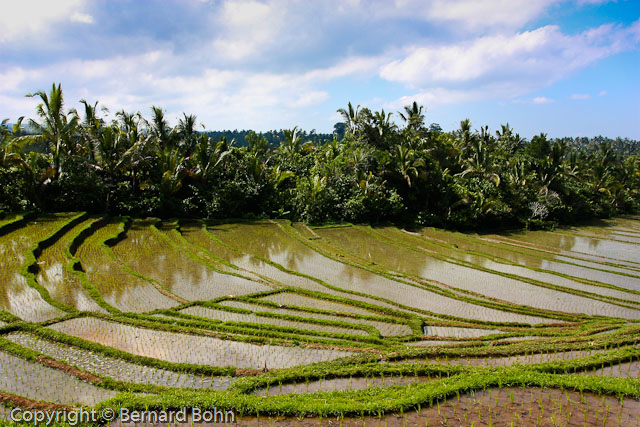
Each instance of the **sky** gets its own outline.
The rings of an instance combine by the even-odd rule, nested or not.
[[[209,0],[154,1],[136,0],[22,0],[3,3],[0,18],[0,118],[34,117],[38,99],[24,96],[61,82],[67,108],[81,108],[81,98],[109,109],[102,114],[111,119],[121,109],[149,116],[152,104],[165,110],[173,125],[183,113],[195,114],[205,130],[248,129],[259,131],[297,127],[329,133],[340,117],[336,110],[351,104],[396,113],[414,101],[426,107],[426,123],[439,123],[444,130],[457,130],[461,119],[470,118],[475,129],[487,124],[492,130],[507,122],[527,139],[543,131],[550,136],[598,136],[640,138],[640,0]]]

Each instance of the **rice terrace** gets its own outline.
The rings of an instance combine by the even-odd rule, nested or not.
[[[203,427],[228,425],[242,427],[529,427],[640,426],[640,0],[118,0],[22,0],[3,2],[0,25],[0,427]]]
[[[195,406],[233,410],[241,423],[256,424],[261,417],[282,426],[304,421],[309,425],[381,425],[416,425],[509,423],[637,425],[640,414],[638,400],[640,309],[640,220],[630,217],[604,221],[594,226],[494,234],[460,233],[431,228],[415,230],[345,224],[315,227],[284,220],[231,221],[135,219],[73,213],[8,215],[2,220],[0,243],[2,258],[1,395],[7,410],[15,404],[48,409],[75,407],[161,409]]]

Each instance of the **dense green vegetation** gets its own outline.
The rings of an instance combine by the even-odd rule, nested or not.
[[[83,100],[84,112],[65,109],[61,86],[54,84],[49,93],[41,91],[28,95],[38,98],[37,119],[28,121],[33,134],[24,136],[21,118],[11,131],[5,126],[0,127],[0,211],[46,211],[77,210],[139,216],[228,218],[233,217],[282,217],[314,223],[333,221],[366,222],[390,221],[462,228],[538,225],[607,216],[637,210],[640,186],[640,162],[632,142],[602,140],[596,144],[570,139],[551,140],[543,133],[527,141],[506,124],[493,134],[486,126],[474,131],[469,120],[462,120],[457,131],[444,132],[436,125],[426,126],[424,108],[414,103],[398,113],[402,126],[395,125],[390,113],[351,106],[339,110],[344,120],[336,126],[333,141],[295,129],[282,131],[282,137],[242,133],[243,144],[237,146],[227,136],[197,131],[196,116],[186,114],[172,128],[159,107],[152,107],[152,118],[146,119],[140,113],[116,112],[116,119],[108,123],[100,106]]]

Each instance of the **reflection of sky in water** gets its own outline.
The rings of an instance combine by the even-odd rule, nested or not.
[[[119,243],[113,248],[113,252],[128,265],[135,270],[158,281],[159,284],[172,293],[188,300],[206,300],[231,294],[239,295],[272,289],[265,285],[235,276],[221,273],[214,271],[207,266],[191,259],[188,255],[175,248],[169,243],[154,233],[150,228],[136,225],[127,232],[127,238]],[[144,253],[144,257],[139,256]]]
[[[475,305],[445,297],[413,286],[403,284],[369,272],[327,258],[296,241],[288,236],[274,224],[247,224],[241,226],[235,225],[225,228],[227,232],[213,231],[228,244],[238,247],[244,251],[262,256],[267,256],[273,261],[286,267],[318,278],[334,286],[384,298],[408,306],[439,313],[444,313],[456,316],[486,320],[502,319],[505,321],[542,322],[546,320],[504,312]]]
[[[567,252],[568,256],[559,255],[549,251],[554,251],[554,247],[538,245],[520,240],[514,239],[520,234],[479,236],[474,234],[467,234],[464,239],[459,238],[458,234],[442,230],[425,229],[421,232],[428,238],[435,235],[444,241],[449,241],[458,245],[462,249],[474,251],[508,260],[529,267],[539,268],[573,276],[590,279],[626,288],[640,290],[640,278],[627,277],[628,274],[640,276],[640,272],[617,266],[603,265],[603,261],[623,264],[633,266],[632,262],[605,259],[597,255],[581,254]],[[450,251],[448,255],[472,261],[473,257]],[[481,265],[488,266],[485,260]],[[551,260],[563,261],[556,262]]]
[[[615,259],[619,259],[636,263],[640,263],[640,247],[634,244],[581,236],[575,236],[550,232],[532,232],[528,233],[520,233],[507,235],[508,237],[516,240],[541,246],[559,249],[570,252],[583,253]]]
[[[258,345],[235,341],[139,328],[92,318],[77,318],[50,326],[54,330],[113,347],[129,353],[180,363],[208,364],[214,366],[260,369],[266,364],[269,368],[276,369],[345,357],[353,353],[344,351],[268,345]]]
[[[26,280],[19,272],[23,265],[27,261],[26,252],[38,241],[51,234],[72,216],[66,215],[58,215],[44,216],[35,221],[31,221],[25,226],[0,237],[0,255],[2,259],[0,266],[0,308],[28,321],[44,321],[62,315],[62,312],[45,302],[37,291],[29,286]]]
[[[550,289],[544,288],[518,280],[439,260],[424,253],[381,240],[386,236],[393,235],[391,230],[383,230],[376,238],[357,228],[351,227],[324,233],[334,245],[359,256],[365,252],[370,260],[386,266],[390,264],[399,266],[397,270],[440,282],[455,287],[477,292],[492,297],[516,303],[520,303],[539,308],[560,311],[591,314],[600,314],[630,318],[640,317],[640,312]],[[456,258],[467,260],[472,263],[495,271],[516,275],[562,286],[594,292],[623,298],[640,299],[639,297],[618,291],[581,284],[566,278],[547,273],[530,270],[522,267],[498,263],[483,257],[458,252],[464,254]],[[413,248],[424,247],[431,250],[428,242],[423,243],[412,236],[402,239],[410,241]],[[450,255],[458,255],[454,250],[442,249]]]

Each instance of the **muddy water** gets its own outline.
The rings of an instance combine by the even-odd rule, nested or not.
[[[526,232],[512,233],[505,236],[511,239],[542,247],[549,247],[572,253],[581,253],[621,260],[632,263],[636,265],[640,265],[640,251],[637,244],[633,244],[588,237],[542,231]]]
[[[428,228],[420,231],[424,239],[434,240],[460,250],[467,250],[510,261],[531,268],[537,268],[574,277],[593,280],[629,289],[640,290],[640,271],[602,263],[604,259],[594,256],[574,254],[573,257],[563,256],[556,253],[543,251],[521,246],[517,247],[498,240],[471,234],[464,234]],[[597,288],[597,293],[608,292],[601,288]],[[608,295],[617,296],[612,293],[604,293]],[[622,297],[630,300],[634,297]],[[396,231],[396,235],[400,232]]]
[[[222,244],[212,239],[212,235],[215,240],[215,231],[219,227],[210,227],[211,232],[204,229],[198,225],[183,225],[180,230],[184,238],[191,243],[204,249],[210,253],[246,271],[264,276],[276,283],[292,287],[320,292],[390,308],[399,311],[408,311],[391,304],[363,296],[354,295],[329,288],[313,280],[283,271],[258,258],[253,254],[230,250]]]
[[[224,390],[235,381],[235,378],[226,376],[200,376],[176,372],[140,365],[86,350],[49,341],[24,333],[14,333],[7,336],[8,339],[20,345],[39,352],[70,365],[92,373],[112,378],[119,381],[173,387]]]
[[[316,277],[334,286],[373,295],[411,307],[429,311],[472,319],[511,322],[542,323],[549,320],[536,317],[516,314],[475,305],[443,296],[412,286],[400,283],[355,267],[335,261],[316,252],[287,235],[274,224],[266,223],[234,225],[230,224],[214,228],[211,231],[219,238],[243,251],[253,253],[294,270]]]
[[[579,277],[588,278],[599,281],[633,289],[636,283],[633,278],[628,278],[624,274],[636,275],[635,280],[639,280],[640,272],[626,268],[603,264],[605,260],[594,256],[576,254],[572,257],[562,256],[550,250],[554,248],[547,248],[551,251],[540,250],[531,247],[515,246],[490,237],[473,234],[464,234],[428,228],[420,231],[420,235],[427,240],[434,239],[439,242],[448,244],[455,248],[474,251],[496,257],[502,258],[525,266],[543,269]]]
[[[283,307],[290,306],[294,306],[334,311],[340,313],[346,313],[358,315],[375,315],[379,313],[355,306],[309,297],[289,292],[284,292],[278,294],[270,295],[262,298],[263,300],[276,303]]]
[[[440,247],[439,252],[454,260],[465,263],[470,263],[493,271],[515,275],[525,278],[569,288],[622,299],[640,301],[640,295],[590,284],[580,280],[592,280],[634,290],[640,289],[640,276],[634,277],[551,261],[537,257],[518,254],[512,250],[503,250],[476,244],[479,240],[470,237],[466,240],[460,239],[458,243],[447,248]],[[398,229],[386,227],[380,231],[380,235],[423,250],[430,250],[427,239],[406,233],[402,233]],[[447,238],[458,233],[447,232]],[[509,261],[518,263],[519,265],[510,264]],[[484,255],[475,255],[476,252]],[[475,251],[470,253],[463,251]],[[562,277],[567,275],[572,277]]]
[[[66,251],[75,236],[84,228],[98,220],[98,217],[93,219],[89,219],[79,224],[68,232],[51,246],[43,250],[37,260],[40,271],[36,277],[37,282],[46,288],[52,297],[56,300],[82,311],[92,311],[105,313],[105,311],[91,298],[82,285],[80,280],[77,275],[70,272],[67,267],[70,261],[66,253]]]
[[[25,277],[21,275],[20,270],[27,261],[26,253],[31,247],[51,234],[64,225],[65,222],[74,216],[70,214],[61,214],[42,216],[29,222],[25,226],[0,237],[0,293],[0,309],[5,310],[27,321],[42,321],[51,319],[62,315],[61,311],[47,303],[36,290],[29,286]]]
[[[369,335],[367,331],[360,329],[345,328],[337,326],[325,325],[267,317],[259,316],[255,314],[248,314],[232,312],[221,310],[216,310],[205,307],[193,306],[182,310],[179,312],[189,315],[211,319],[219,320],[223,322],[231,322],[248,323],[249,328],[253,324],[265,324],[289,328],[293,328],[314,331],[342,334],[360,335],[361,336]]]
[[[432,336],[445,337],[465,338],[480,337],[488,335],[503,333],[502,331],[493,329],[485,329],[469,328],[455,327],[433,326],[425,326],[424,335]]]
[[[49,326],[53,330],[108,346],[130,353],[178,363],[204,364],[213,366],[260,369],[266,365],[269,369],[277,369],[330,360],[351,355],[348,351],[304,348],[295,346],[290,347],[270,345],[258,345],[243,342],[140,328],[93,318],[77,318]]]
[[[202,263],[196,261],[180,250],[176,248],[159,234],[150,229],[151,223],[144,221],[134,223],[127,232],[127,237],[112,248],[116,256],[132,269],[157,281],[163,288],[180,297],[189,300],[207,300],[231,294],[240,295],[263,291],[272,289],[263,284],[232,275],[224,274],[215,271]]]
[[[423,376],[404,376],[402,377],[380,377],[358,378],[338,378],[314,381],[303,383],[276,385],[272,385],[271,388],[258,390],[255,394],[262,396],[271,396],[294,393],[299,394],[304,393],[325,392],[351,390],[357,390],[378,387],[378,388],[421,383],[433,380],[434,378]]]
[[[4,352],[0,350],[0,391],[37,400],[43,400],[56,403],[69,405],[80,404],[92,406],[104,400],[114,397],[118,392],[102,389],[61,371],[38,364],[29,362]]]
[[[120,263],[114,260],[108,255],[103,246],[104,241],[110,239],[120,231],[122,226],[117,220],[113,220],[87,238],[77,250],[76,256],[80,259],[88,280],[108,304],[120,310],[127,312],[141,312],[176,306],[178,302],[162,294],[150,283],[126,271]]]
[[[518,304],[524,304],[538,308],[575,313],[598,314],[628,318],[640,318],[640,311],[621,307],[588,298],[537,286],[514,279],[444,261],[414,250],[396,245],[389,241],[384,241],[384,230],[377,238],[358,228],[348,228],[319,230],[319,234],[326,237],[329,242],[342,250],[360,257],[368,261],[459,288]],[[607,294],[611,293],[618,298],[631,298],[635,296],[616,291],[590,286],[549,274],[528,270],[521,267],[497,263],[481,257],[468,255],[466,261],[494,270],[549,282],[557,285],[586,290],[593,292]],[[412,241],[412,247],[420,247],[424,241],[407,235],[404,239]]]
[[[252,304],[238,301],[228,300],[230,301],[221,301],[221,305],[249,310],[256,312],[262,312],[277,313],[289,315],[307,317],[319,319],[329,320],[368,325],[372,326],[378,330],[382,336],[394,336],[411,335],[412,331],[410,327],[404,324],[383,322],[350,317],[316,313],[285,308],[285,306],[276,308],[256,304]],[[379,313],[371,312],[370,315],[376,315]]]

